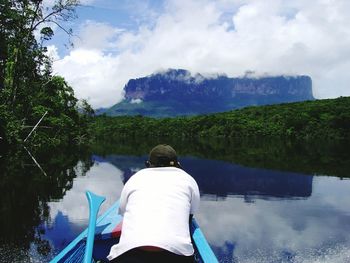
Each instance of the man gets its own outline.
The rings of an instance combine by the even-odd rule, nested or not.
[[[146,163],[147,169],[142,169],[131,177],[125,185],[121,194],[119,212],[123,217],[123,224],[120,242],[112,247],[107,258],[113,262],[117,263],[136,262],[163,262],[167,263],[178,262],[194,262],[194,252],[189,229],[189,221],[192,217],[193,213],[198,209],[200,198],[198,186],[194,179],[182,169],[177,159],[176,151],[169,145],[162,144],[157,146],[152,149],[149,155],[149,159]]]

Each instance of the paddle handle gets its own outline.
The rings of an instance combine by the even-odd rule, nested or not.
[[[87,238],[86,249],[85,247],[84,263],[91,263],[92,261],[92,255],[94,243],[95,230],[96,226],[96,221],[98,212],[101,205],[105,200],[105,197],[96,195],[93,193],[87,190],[86,194],[89,204],[89,221]]]

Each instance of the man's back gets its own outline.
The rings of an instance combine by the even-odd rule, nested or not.
[[[189,230],[189,214],[193,214],[199,205],[199,192],[198,187],[194,179],[181,169],[173,167],[158,167],[154,168],[143,169],[131,177],[123,189],[120,201],[120,214],[124,216],[122,233],[119,244],[112,249],[111,254],[115,257],[129,250],[137,247],[150,246],[158,247],[167,250],[176,254],[188,256],[193,254],[193,248],[191,242]]]

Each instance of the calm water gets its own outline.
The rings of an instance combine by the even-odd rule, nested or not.
[[[201,206],[196,218],[220,262],[350,262],[350,167],[349,148],[342,145],[331,145],[317,144],[313,145],[276,143],[240,143],[230,144],[221,142],[208,144],[176,144],[182,165],[197,181],[201,192]],[[137,171],[142,170],[147,151],[154,145],[150,143],[102,146],[78,153],[71,154],[55,152],[35,155],[46,175],[36,166],[26,152],[0,158],[0,188],[2,195],[1,203],[0,262],[47,262],[87,226],[88,208],[84,192],[88,189],[108,198],[102,208],[102,212],[118,199],[124,183]]]

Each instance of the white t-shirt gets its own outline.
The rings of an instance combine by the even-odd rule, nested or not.
[[[120,242],[112,247],[107,258],[111,260],[131,249],[142,246],[153,246],[165,249],[176,254],[189,256],[194,253],[189,230],[189,215],[195,213],[199,206],[200,196],[198,186],[195,180],[183,170],[174,167],[144,168],[132,176],[125,185],[121,194],[119,212],[124,217]]]

